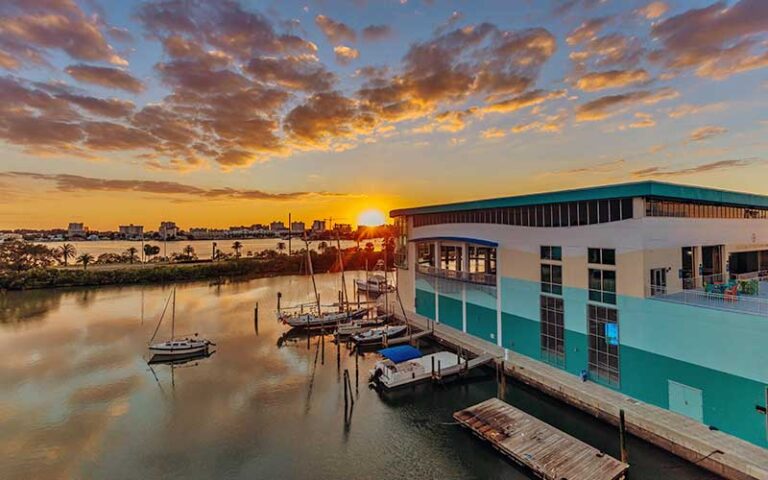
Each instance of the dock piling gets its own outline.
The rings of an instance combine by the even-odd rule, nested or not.
[[[622,408],[619,413],[619,423],[620,445],[620,456],[621,462],[626,463],[628,462],[628,455],[626,445],[626,432],[625,417],[625,413]]]
[[[355,352],[355,363],[356,383],[356,392],[359,392],[359,353],[356,349]]]
[[[259,305],[257,301],[254,310],[254,326],[256,335],[260,334],[259,333]]]

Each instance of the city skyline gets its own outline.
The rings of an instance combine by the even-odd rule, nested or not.
[[[334,216],[342,223],[359,224],[363,212],[385,213],[395,208],[649,179],[768,194],[766,161],[768,34],[768,3],[759,1],[611,1],[483,2],[482,9],[463,1],[250,2],[57,0],[30,2],[12,0],[0,6],[0,143],[0,228],[54,228],[81,221],[95,229],[110,229],[122,224],[156,225],[170,217],[180,225],[221,228],[287,219],[287,211],[306,221]]]

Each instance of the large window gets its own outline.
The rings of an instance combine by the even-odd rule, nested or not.
[[[417,262],[419,266],[430,267],[435,267],[435,244],[432,242],[417,242]]]
[[[395,241],[395,246],[394,259],[395,265],[399,268],[404,269],[408,269],[408,260],[407,256],[408,248],[407,223],[407,217],[403,216],[395,217],[394,224],[396,234]]]
[[[413,217],[414,227],[451,223],[479,223],[502,224],[531,227],[568,227],[619,221],[633,218],[633,203],[632,198],[553,203],[525,206],[471,210],[429,214],[418,214]]]
[[[540,256],[542,260],[549,260],[562,261],[562,251],[561,247],[557,246],[540,246]]]
[[[448,245],[440,245],[440,266],[441,270],[462,271],[462,250],[460,246]]]
[[[540,295],[541,352],[542,357],[545,361],[560,366],[564,365],[565,348],[564,347],[564,320],[563,299],[544,295]]]
[[[618,388],[620,381],[619,354],[619,329],[618,314],[616,309],[588,304],[588,326],[589,332],[588,345],[589,355],[588,361],[590,377],[598,381]]]
[[[616,265],[615,250],[613,249],[588,248],[588,263],[593,264],[612,265]]]
[[[589,300],[609,304],[616,304],[616,272],[613,270],[607,270],[595,269],[589,268]]]
[[[646,199],[646,215],[654,217],[710,218],[729,219],[742,219],[746,218],[755,219],[768,219],[768,208],[764,207],[748,207],[717,204],[709,204],[697,202],[690,202],[652,198]]]
[[[496,274],[496,248],[468,245],[468,269],[470,273],[477,273]]]

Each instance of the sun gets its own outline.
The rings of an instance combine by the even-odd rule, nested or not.
[[[357,221],[357,225],[370,226],[378,226],[384,224],[386,221],[385,215],[380,210],[374,209],[368,209],[359,214]]]

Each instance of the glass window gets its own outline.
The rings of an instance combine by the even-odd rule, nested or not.
[[[633,218],[633,198],[625,198],[621,200],[621,220]]]
[[[616,272],[611,270],[589,269],[588,274],[589,300],[602,303],[612,304],[616,304]]]
[[[461,247],[449,245],[440,245],[440,267],[442,270],[461,271],[462,269]]]
[[[564,318],[563,299],[544,295],[540,296],[540,333],[542,358],[546,361],[562,367],[564,363],[565,350],[564,345]]]
[[[549,264],[541,264],[541,292],[550,293],[558,295],[562,295],[562,266]]]
[[[435,244],[432,242],[417,242],[417,262],[419,266],[435,267]]]
[[[598,223],[598,201],[588,201],[588,224],[594,224]]]
[[[562,261],[562,250],[560,246],[540,246],[540,259]]]
[[[618,388],[620,382],[619,339],[619,326],[618,315],[615,309],[601,306],[589,305],[587,310],[588,318],[588,363],[590,377],[595,380]]]
[[[610,220],[609,211],[609,202],[606,200],[600,200],[598,203],[598,223],[606,223]]]

